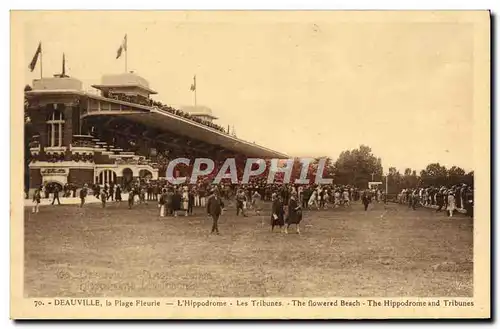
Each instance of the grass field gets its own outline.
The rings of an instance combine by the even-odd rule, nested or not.
[[[342,209],[304,212],[301,236],[292,229],[288,235],[270,232],[268,204],[264,216],[236,217],[232,206],[220,221],[221,236],[209,235],[211,223],[202,209],[196,209],[193,217],[159,218],[156,204],[137,206],[129,211],[124,201],[121,205],[111,204],[104,210],[97,204],[88,204],[84,209],[71,205],[41,207],[40,214],[33,215],[25,207],[25,284],[24,289],[26,297],[140,297],[329,297],[472,296],[473,268],[473,221],[460,215],[449,219],[443,214],[426,209],[411,210],[401,205],[376,205],[367,212],[363,211],[361,204],[353,204],[350,209]]]

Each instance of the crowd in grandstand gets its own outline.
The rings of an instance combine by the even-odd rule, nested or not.
[[[155,107],[168,112],[175,115],[185,118],[218,130],[225,133],[228,133],[225,128],[221,126],[209,121],[203,120],[186,112],[172,107],[164,104],[158,101],[138,96],[132,96],[121,94],[114,94],[110,93],[106,96],[109,98],[127,102],[146,106]]]

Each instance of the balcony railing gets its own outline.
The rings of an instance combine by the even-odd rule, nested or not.
[[[72,142],[71,144],[72,148],[91,148],[95,147],[95,143],[93,141],[93,136],[89,135],[73,135]]]

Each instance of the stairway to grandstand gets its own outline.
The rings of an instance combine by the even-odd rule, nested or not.
[[[133,152],[127,151],[121,148],[116,147],[90,135],[75,135],[74,138],[75,142],[73,148],[83,147],[92,148],[94,149],[94,153],[97,159],[96,163],[103,164],[133,164],[150,166],[152,168],[157,168],[157,163],[155,163],[146,157],[138,155]]]

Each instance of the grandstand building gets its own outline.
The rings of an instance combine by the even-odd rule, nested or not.
[[[103,184],[113,182],[125,186],[137,178],[162,179],[165,175],[165,162],[176,157],[207,157],[215,160],[230,157],[243,158],[250,157],[273,158],[287,158],[284,154],[237,138],[215,123],[217,119],[209,108],[204,106],[175,109],[149,98],[157,92],[151,89],[147,80],[133,73],[103,76],[100,84],[93,86],[95,93],[84,91],[81,81],[72,77],[58,76],[34,80],[31,90],[25,91],[32,133],[29,141],[29,186],[30,190],[49,183],[64,185]]]

